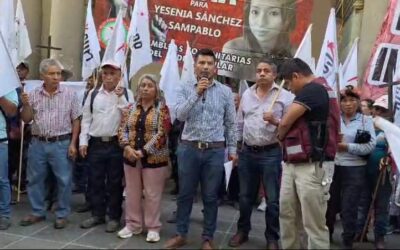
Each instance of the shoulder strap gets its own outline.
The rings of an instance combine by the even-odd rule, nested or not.
[[[93,112],[93,107],[94,99],[98,93],[99,89],[98,91],[98,88],[95,88],[91,94],[90,105],[90,110],[92,114]]]

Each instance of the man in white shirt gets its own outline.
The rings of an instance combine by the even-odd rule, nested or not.
[[[119,223],[122,212],[121,208],[123,187],[122,188],[123,168],[123,152],[118,143],[117,134],[121,117],[120,108],[125,107],[128,103],[123,88],[118,86],[121,79],[121,65],[113,61],[105,61],[101,67],[101,73],[103,84],[99,89],[92,90],[89,94],[83,108],[83,114],[81,123],[80,144],[79,150],[82,157],[88,157],[90,169],[89,174],[90,190],[90,202],[92,209],[92,216],[81,223],[81,228],[90,228],[105,223],[105,216],[108,215],[108,221],[106,227],[106,232],[116,232],[119,228]],[[98,91],[94,96],[93,91]]]
[[[248,235],[251,228],[251,224],[250,220],[254,201],[258,191],[258,187],[261,179],[265,190],[267,207],[265,212],[266,226],[265,235],[267,242],[267,249],[277,249],[279,237],[279,196],[282,154],[281,148],[276,138],[277,132],[277,127],[281,118],[294,98],[293,94],[283,89],[279,93],[279,86],[274,81],[277,75],[277,68],[275,64],[267,59],[263,59],[258,64],[256,68],[256,84],[245,91],[242,97],[238,113],[238,120],[239,140],[243,140],[243,146],[239,155],[238,176],[239,174],[240,192],[239,200],[240,212],[240,216],[237,225],[237,232],[231,239],[229,243],[230,247],[237,247],[248,240]],[[274,99],[277,94],[279,95],[270,113],[270,108]]]

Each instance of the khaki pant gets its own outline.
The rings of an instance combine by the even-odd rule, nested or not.
[[[322,185],[323,181],[329,178],[326,173],[332,174],[332,171],[325,171],[326,167],[333,168],[333,162],[324,163],[324,168],[320,168],[319,164],[313,163],[289,164],[284,164],[283,168],[281,189],[280,192],[280,219],[281,241],[283,249],[299,249],[303,247],[300,244],[300,232],[303,227],[308,237],[308,249],[330,249],[329,236],[329,232],[326,223],[325,216],[327,208],[327,202],[329,198],[329,189],[330,183]]]
[[[159,232],[161,227],[160,215],[162,195],[164,188],[165,180],[166,182],[167,167],[151,168],[142,168],[139,160],[135,168],[124,163],[126,188],[125,207],[125,217],[126,225],[129,229],[134,230],[145,229]]]

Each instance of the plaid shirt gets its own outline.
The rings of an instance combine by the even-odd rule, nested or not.
[[[69,89],[63,86],[59,86],[58,88],[52,96],[46,92],[43,86],[41,86],[29,93],[30,104],[33,110],[32,135],[52,137],[72,133],[72,121],[79,118],[81,114],[81,107],[76,93]]]

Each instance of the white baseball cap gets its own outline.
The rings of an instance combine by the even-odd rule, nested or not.
[[[103,61],[101,65],[101,69],[102,68],[106,66],[111,66],[113,68],[121,70],[120,69],[122,68],[120,63],[117,62],[113,60],[105,60],[107,61]]]
[[[376,99],[373,105],[374,107],[377,106],[387,109],[388,109],[388,95],[384,95]]]

